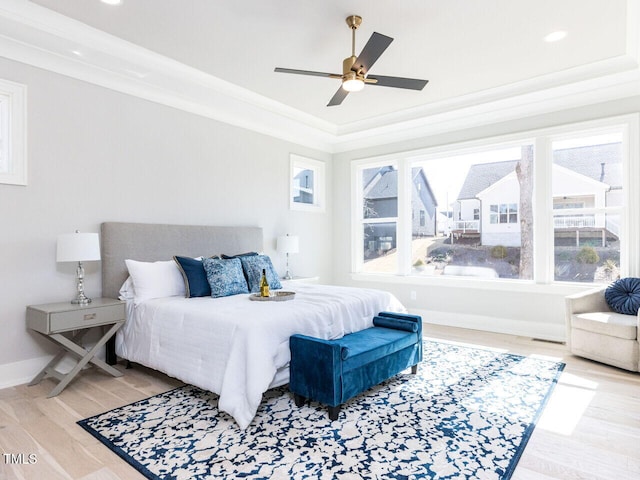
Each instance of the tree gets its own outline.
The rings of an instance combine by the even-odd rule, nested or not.
[[[534,233],[533,222],[533,145],[524,145],[521,150],[521,158],[516,167],[516,173],[520,189],[520,197],[519,214],[521,238],[519,277],[522,279],[533,279],[533,237]]]

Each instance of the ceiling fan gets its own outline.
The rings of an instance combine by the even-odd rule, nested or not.
[[[362,17],[355,15],[346,17],[346,23],[352,31],[352,51],[351,56],[344,59],[343,64],[343,74],[338,74],[276,67],[274,72],[326,77],[342,80],[342,84],[326,106],[340,105],[349,93],[362,90],[366,84],[415,90],[422,90],[429,80],[425,80],[377,75],[368,75],[369,70],[394,39],[374,31],[359,56],[355,57],[355,32],[362,22]]]

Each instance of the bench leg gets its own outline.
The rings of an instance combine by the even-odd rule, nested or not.
[[[306,398],[298,394],[294,394],[294,400],[295,404],[297,407],[301,407],[305,404],[306,400]]]
[[[341,407],[340,405],[334,407],[330,406],[328,408],[328,412],[330,420],[333,421],[337,420],[338,418]]]
[[[411,373],[413,374],[417,374],[418,368],[418,364],[417,364],[411,367]]]

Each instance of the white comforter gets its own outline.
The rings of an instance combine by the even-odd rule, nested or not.
[[[276,302],[250,301],[247,294],[220,298],[190,298],[172,297],[148,300],[135,306],[129,305],[128,319],[116,337],[116,353],[121,357],[164,372],[185,382],[219,394],[218,409],[230,414],[244,430],[255,416],[264,392],[271,387],[288,382],[289,338],[292,334],[298,333],[326,339],[331,339],[372,326],[372,316],[381,311],[405,312],[404,307],[391,293],[378,290],[320,285],[284,283],[284,290],[297,292],[294,301]]]

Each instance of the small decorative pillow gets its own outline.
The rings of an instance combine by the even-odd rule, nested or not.
[[[134,302],[136,305],[145,300],[149,299],[181,295],[185,296],[185,284],[181,274],[176,264],[173,260],[152,262],[144,262],[127,259],[125,262],[128,270],[133,282],[135,293]]]
[[[604,293],[605,299],[609,306],[614,312],[631,315],[637,315],[640,307],[640,278],[629,277],[617,280],[607,287]]]
[[[275,270],[269,257],[265,255],[256,255],[252,256],[246,256],[240,257],[250,292],[255,293],[260,291],[259,285],[263,269],[266,270],[266,276],[271,290],[280,289],[282,286]]]
[[[247,285],[242,268],[240,259],[220,259],[208,258],[203,260],[203,264],[207,275],[207,279],[210,286],[212,297],[220,297],[248,293]]]
[[[184,280],[187,298],[210,296],[211,294],[211,290],[203,263],[202,258],[195,258],[179,256],[173,256],[174,259],[182,275]]]

